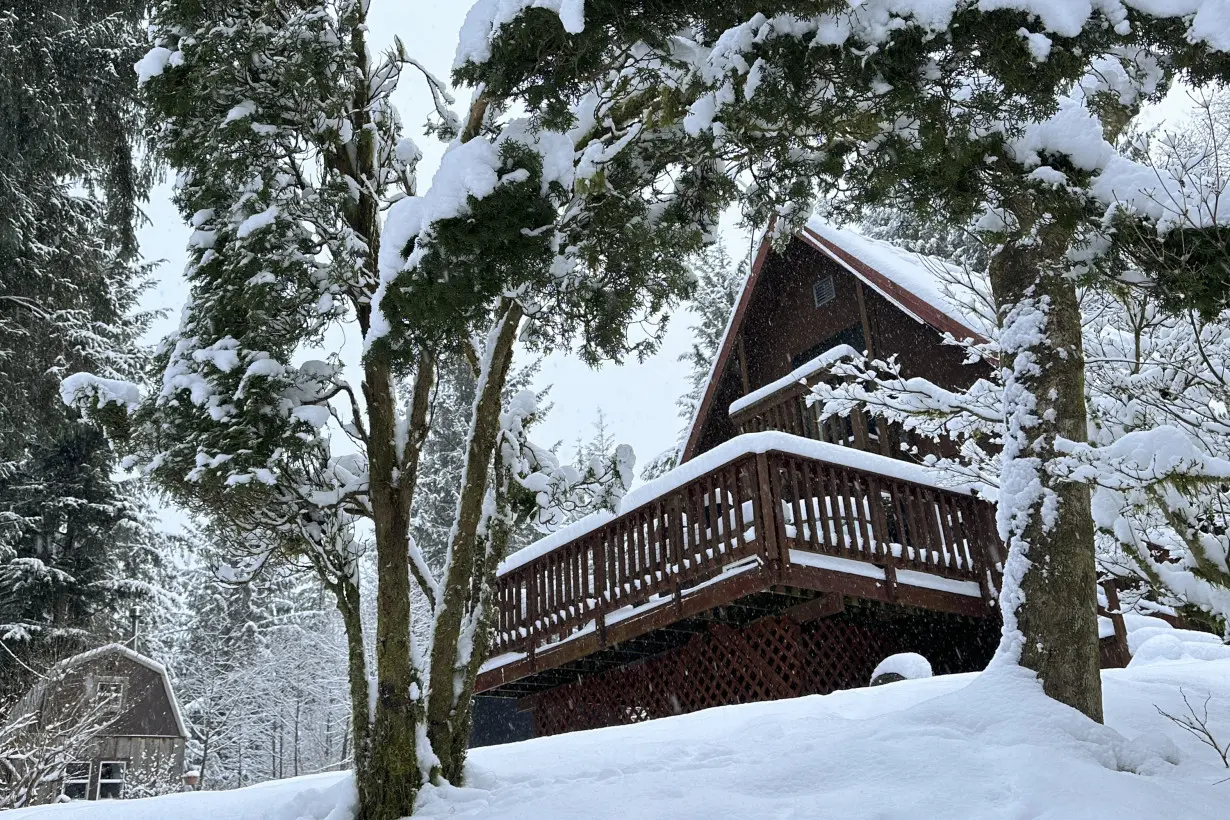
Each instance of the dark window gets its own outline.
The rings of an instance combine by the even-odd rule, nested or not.
[[[792,357],[791,364],[792,368],[796,368],[838,345],[846,344],[861,352],[866,349],[866,344],[861,323],[847,328],[804,351]]]
[[[123,678],[116,678],[106,677],[99,678],[95,685],[95,701],[101,712],[105,715],[114,715],[123,711],[126,683]]]
[[[105,761],[100,764],[98,794],[98,799],[120,799],[123,795],[123,786],[126,763],[121,761]]]
[[[91,771],[91,762],[86,762],[71,762],[66,765],[64,778],[62,786],[62,796],[70,800],[87,800]]]
[[[813,298],[815,307],[818,308],[826,304],[835,298],[835,284],[832,276],[828,276],[817,280],[813,284]]]

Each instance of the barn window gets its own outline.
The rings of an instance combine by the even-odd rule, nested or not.
[[[112,715],[120,713],[123,709],[126,684],[124,678],[100,678],[95,685],[95,702],[101,713],[105,715]]]
[[[122,761],[105,761],[100,764],[98,791],[98,799],[121,799],[123,795],[124,776],[126,763]]]
[[[87,761],[82,762],[71,762],[66,765],[62,787],[62,794],[64,798],[71,800],[85,800],[88,796],[92,764]]]
[[[835,284],[832,276],[828,276],[817,280],[813,284],[813,298],[815,307],[818,308],[826,304],[835,298]]]

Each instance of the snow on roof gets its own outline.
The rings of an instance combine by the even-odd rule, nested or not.
[[[839,248],[871,268],[890,282],[922,300],[968,331],[973,338],[986,338],[988,331],[984,317],[955,295],[950,287],[945,286],[946,281],[962,281],[966,275],[962,269],[938,258],[910,252],[887,242],[866,237],[853,230],[833,227],[821,219],[813,216],[800,236],[805,240],[810,240],[809,233]],[[927,317],[917,315],[910,305],[902,302],[898,294],[890,292],[864,272],[856,269],[822,243],[811,241],[812,245],[824,252],[891,302],[921,322],[931,324]]]
[[[685,462],[671,471],[628,492],[620,502],[618,514],[622,515],[745,455],[777,451],[814,459],[888,477],[965,494],[991,495],[990,488],[949,482],[942,471],[910,462],[852,448],[804,438],[777,431],[768,431],[740,435]],[[599,528],[614,518],[616,514],[600,510],[535,542],[505,558],[498,568],[500,574],[513,570],[563,545]]]
[[[53,678],[55,673],[62,672],[79,665],[101,659],[109,655],[116,654],[156,672],[161,678],[180,736],[186,738],[190,737],[183,717],[182,710],[174,693],[166,666],[122,644],[111,643],[78,654],[57,662],[49,671],[48,678]]]
[[[796,237],[836,262],[912,318],[960,338],[987,339],[990,331],[986,317],[956,295],[957,288],[946,286],[946,280],[964,282],[968,278],[962,270],[938,258],[912,253],[886,242],[866,237],[850,229],[835,228],[814,215]],[[719,354],[712,365],[702,400],[694,409],[679,451],[681,461],[690,447],[695,446],[698,427],[708,410],[719,368],[726,361],[744,311],[758,282],[760,270],[767,255],[770,227],[762,237],[758,254],[750,276],[745,280],[718,347]]]

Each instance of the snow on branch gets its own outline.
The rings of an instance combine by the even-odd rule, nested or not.
[[[140,405],[141,398],[138,386],[130,382],[104,378],[88,373],[75,373],[62,380],[60,386],[60,395],[64,405],[99,409],[109,406],[117,406],[130,414]]]
[[[610,456],[595,455],[579,468],[561,463],[556,455],[529,440],[525,427],[538,411],[536,394],[525,389],[512,398],[500,419],[502,456],[505,464],[510,465],[515,482],[533,497],[535,505],[534,525],[544,532],[551,532],[584,514],[597,510],[613,510],[618,508],[634,477],[635,457],[629,445],[619,445]]]

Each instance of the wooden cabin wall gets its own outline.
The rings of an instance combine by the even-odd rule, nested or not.
[[[784,254],[771,254],[765,261],[741,325],[740,336],[722,374],[698,441],[697,452],[704,452],[738,434],[728,415],[729,404],[745,394],[739,348],[745,356],[749,391],[788,375],[800,362],[800,357],[812,358],[841,333],[854,330],[877,357],[896,353],[906,375],[924,377],[946,387],[962,388],[991,373],[988,364],[965,365],[962,349],[942,344],[940,332],[906,314],[869,286],[861,286],[871,339],[864,338],[858,291],[860,280],[830,258],[809,245],[795,239]],[[825,275],[834,278],[834,299],[819,308],[814,305],[813,284]]]
[[[909,377],[924,377],[941,386],[951,389],[964,389],[980,378],[990,378],[991,368],[986,363],[964,364],[965,356],[964,349],[954,345],[943,344],[941,334],[931,327],[913,319],[869,287],[865,286],[866,302],[874,346],[873,355],[882,358],[895,353],[902,367],[902,373]]]
[[[787,375],[796,367],[795,358],[843,331],[861,328],[861,323],[855,277],[802,242],[794,241],[784,255],[774,255],[768,259],[742,326],[742,335],[747,356],[750,388],[755,389]],[[816,280],[831,275],[834,282],[834,299],[821,307],[815,307],[812,290]],[[720,408],[724,413],[730,402]]]

